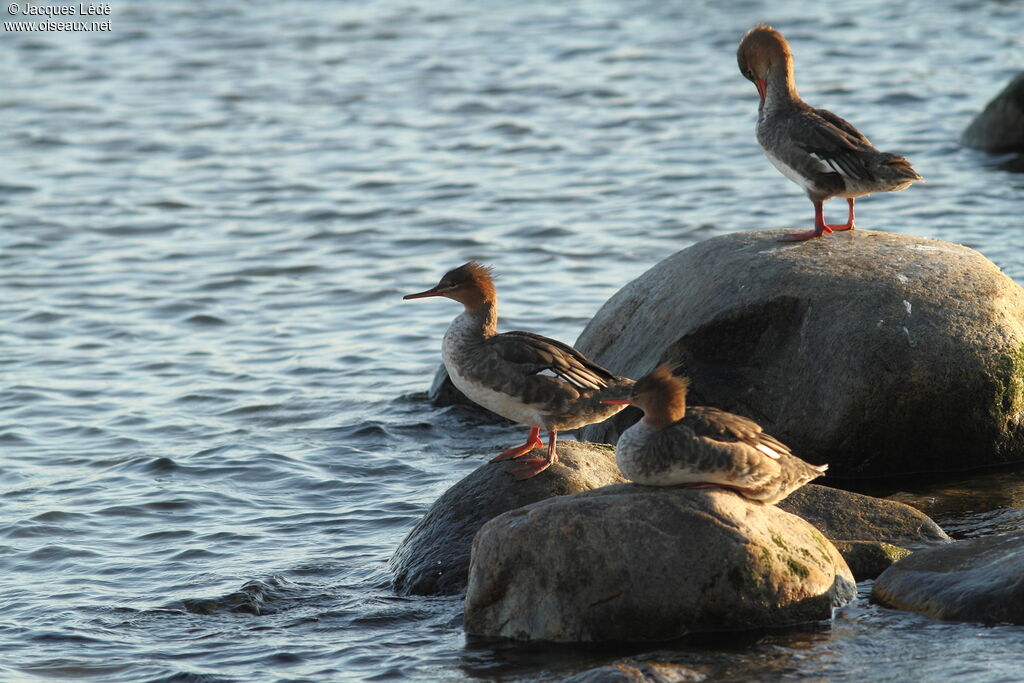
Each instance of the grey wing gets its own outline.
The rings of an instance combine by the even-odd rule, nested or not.
[[[670,438],[674,441],[677,452],[686,451],[686,467],[700,473],[700,480],[747,488],[757,488],[777,477],[781,469],[778,457],[771,457],[746,440],[732,438],[727,434],[715,434],[703,429],[696,430],[688,423],[689,416],[661,433],[672,432]]]
[[[528,332],[515,331],[496,335],[488,340],[489,349],[503,361],[513,367],[524,376],[547,375],[567,383],[579,391],[603,389],[618,378],[614,374],[588,359],[576,349],[561,342]]]
[[[685,420],[697,435],[725,442],[743,442],[755,448],[765,446],[779,455],[791,454],[790,449],[775,437],[763,431],[762,427],[755,421],[739,415],[711,407],[696,406],[688,408]]]
[[[798,120],[799,129],[793,139],[799,147],[817,159],[834,172],[853,180],[868,180],[872,175],[867,163],[866,154],[876,154],[877,150],[871,145],[870,141],[851,124],[828,110],[808,108]]]

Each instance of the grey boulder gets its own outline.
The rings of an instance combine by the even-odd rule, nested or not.
[[[1016,152],[1024,152],[1024,72],[1021,72],[1000,92],[970,124],[963,134],[961,140],[964,145],[993,153]]]
[[[1024,460],[1024,290],[978,252],[960,245],[911,236],[858,229],[796,244],[778,242],[789,230],[743,232],[714,237],[670,256],[621,289],[598,311],[575,344],[585,354],[619,374],[637,378],[663,362],[679,363],[692,381],[691,403],[711,405],[752,418],[811,463],[830,463],[829,476],[883,475],[976,468]],[[629,409],[604,422],[581,429],[581,439],[611,443],[637,416],[637,410]]]
[[[923,613],[937,619],[975,622],[1024,624],[1024,532],[962,540],[942,547],[919,551],[893,565],[879,576],[872,589],[871,600],[886,606]]]
[[[449,595],[464,592],[467,582],[471,542],[476,532],[485,522],[502,513],[534,502],[625,481],[615,464],[614,451],[609,446],[563,441],[557,444],[558,462],[540,475],[523,481],[517,481],[507,472],[508,462],[486,463],[454,485],[435,501],[398,547],[389,563],[395,588],[400,594]]]
[[[502,514],[484,525],[474,539],[464,623],[468,634],[569,642],[602,641],[645,641],[673,639],[690,632],[752,629],[829,619],[833,608],[851,600],[855,594],[854,579],[838,551],[810,524],[773,506],[750,501],[728,490],[661,488],[622,484],[548,500]]]

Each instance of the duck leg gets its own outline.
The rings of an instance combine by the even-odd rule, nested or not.
[[[557,462],[556,444],[557,434],[557,430],[549,430],[549,435],[546,458],[538,458],[524,459],[514,466],[509,468],[509,472],[515,475],[516,480],[524,480],[535,476]]]
[[[846,224],[842,225],[829,225],[827,227],[834,231],[854,230],[854,198],[847,198],[848,206],[848,220]]]
[[[832,234],[832,227],[825,224],[823,214],[823,201],[813,201],[815,212],[814,231],[792,234],[778,240],[781,242],[788,242],[803,241],[814,238],[819,237],[824,233]]]
[[[511,448],[492,458],[489,462],[493,463],[508,459],[512,459],[517,458],[531,451],[533,448],[543,446],[543,442],[539,437],[539,427],[532,427],[526,441],[523,445]]]

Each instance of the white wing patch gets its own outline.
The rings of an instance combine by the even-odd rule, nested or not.
[[[853,178],[849,174],[842,169],[834,158],[824,158],[816,153],[810,153],[810,156],[818,161],[822,164],[823,170],[830,170],[837,173],[845,178]]]
[[[775,451],[767,446],[763,444],[757,444],[756,449],[769,457],[776,460],[780,459],[780,454]]]
[[[577,370],[571,369],[567,372],[560,375],[550,368],[546,368],[536,373],[535,376],[546,376],[555,378],[568,384],[578,389],[591,389],[595,390],[603,388],[603,385],[598,384],[583,375]]]

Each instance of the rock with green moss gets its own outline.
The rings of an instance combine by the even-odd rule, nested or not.
[[[485,522],[506,511],[541,500],[626,481],[617,468],[613,449],[609,446],[563,440],[556,445],[560,461],[540,475],[524,481],[515,480],[508,472],[509,462],[486,463],[450,488],[436,500],[399,546],[389,563],[394,579],[394,587],[399,593],[429,595],[459,594],[464,591],[467,582],[471,542],[475,533]]]
[[[856,580],[861,581],[876,578],[893,564],[911,554],[911,550],[879,541],[840,541],[832,541],[849,566]]]
[[[829,619],[833,608],[850,601],[855,595],[854,578],[838,551],[817,529],[794,515],[720,489],[660,488],[621,483],[583,493],[551,499],[502,514],[484,525],[474,540],[465,608],[465,629],[469,634],[569,642],[602,641],[647,641],[677,638],[687,633],[772,627]]]
[[[855,476],[962,470],[1024,460],[1024,290],[977,251],[944,241],[859,229],[798,243],[777,242],[792,229],[734,233],[709,239],[672,255],[624,287],[601,308],[576,342],[577,349],[618,374],[639,378],[661,362],[679,363],[692,381],[691,403],[710,405],[753,418],[809,462],[830,464],[829,475]],[[629,408],[606,422],[584,428],[581,438],[611,443],[638,415]]]

